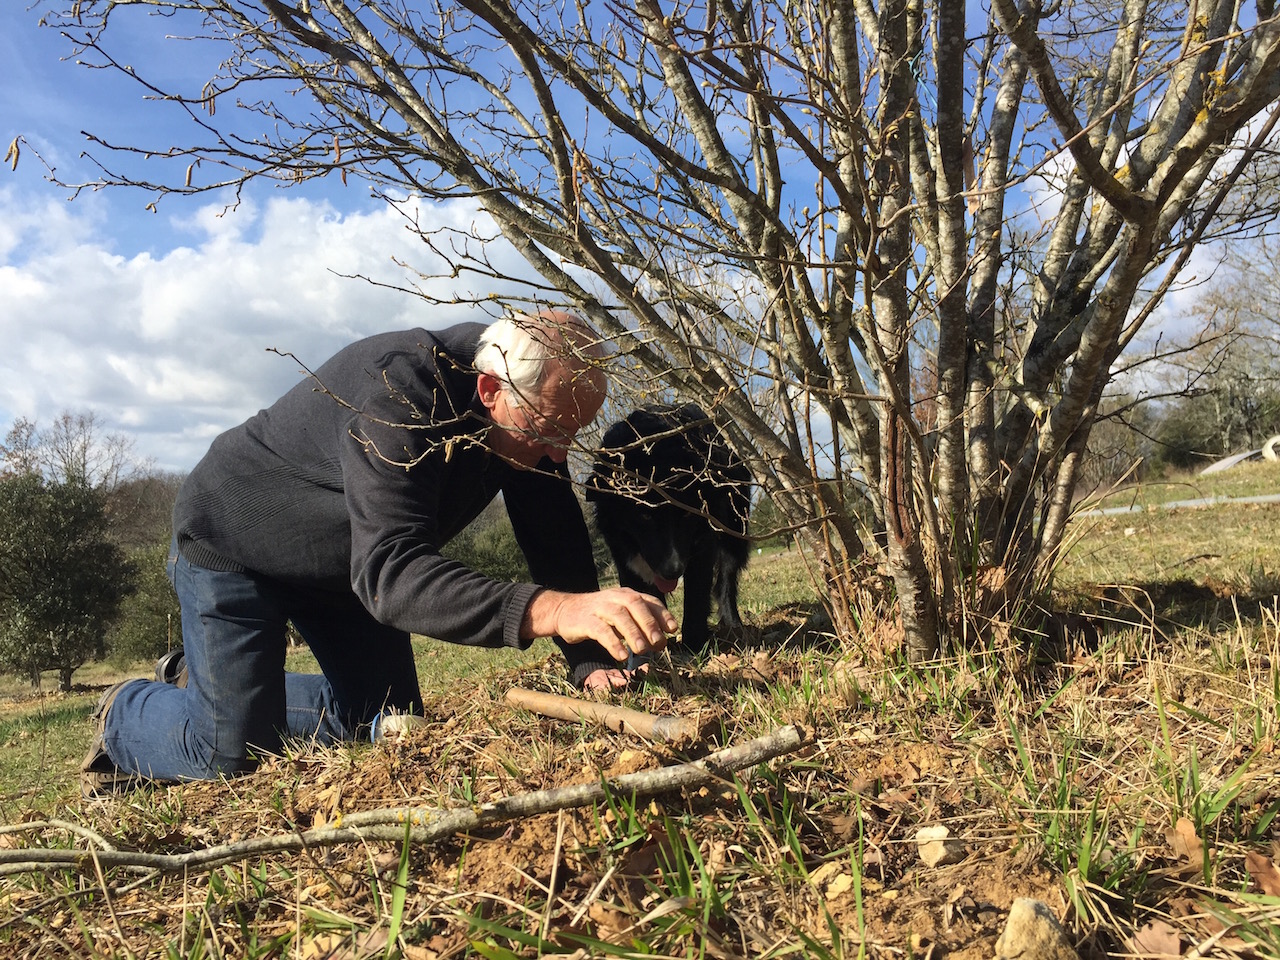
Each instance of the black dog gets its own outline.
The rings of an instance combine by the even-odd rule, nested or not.
[[[701,652],[708,642],[712,592],[716,597],[721,626],[739,634],[742,626],[737,604],[739,577],[748,560],[748,520],[751,492],[751,473],[718,437],[715,425],[703,410],[691,403],[682,406],[649,406],[635,411],[606,430],[586,490],[586,499],[593,503],[596,525],[613,556],[620,584],[665,599],[683,575],[685,585],[682,642],[691,652]]]

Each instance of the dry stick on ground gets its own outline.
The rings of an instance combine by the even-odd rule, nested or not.
[[[570,721],[597,722],[616,732],[631,733],[651,741],[698,740],[702,738],[702,729],[697,721],[682,717],[657,716],[608,703],[601,703],[516,687],[507,692],[506,701],[509,705],[550,717]]]
[[[603,800],[609,795],[644,797],[679,789],[693,788],[726,781],[729,774],[796,750],[808,739],[805,731],[797,725],[788,725],[747,743],[713,752],[703,759],[656,770],[624,775],[598,783],[577,785],[527,793],[468,808],[447,810],[423,807],[385,808],[343,816],[340,827],[327,827],[237,842],[179,854],[160,854],[104,848],[90,851],[59,849],[0,850],[0,876],[41,871],[103,867],[165,872],[202,871],[255,856],[372,840],[403,842],[407,836],[413,843],[431,843],[463,831],[470,831],[509,820],[577,807]],[[25,825],[14,825],[8,830],[18,831]]]

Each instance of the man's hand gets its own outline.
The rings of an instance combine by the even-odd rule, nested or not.
[[[654,652],[665,647],[668,635],[675,633],[678,624],[661,600],[628,588],[618,587],[595,592],[578,594],[547,590],[535,594],[526,612],[521,632],[523,637],[558,636],[571,644],[593,638],[617,661],[625,661],[631,653],[642,654]]]
[[[610,669],[598,669],[587,675],[582,684],[582,689],[586,692],[594,693],[603,692],[626,688],[634,681],[647,675],[650,668],[649,663],[642,663],[634,669],[626,669],[622,667]]]

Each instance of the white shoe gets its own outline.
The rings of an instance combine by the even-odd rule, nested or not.
[[[426,726],[429,722],[426,718],[411,714],[394,713],[384,714],[379,713],[371,725],[370,740],[375,743],[384,738],[398,738],[410,730]]]

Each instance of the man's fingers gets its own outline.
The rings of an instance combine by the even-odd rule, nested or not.
[[[664,603],[657,598],[626,588],[617,588],[629,616],[627,621],[636,625],[649,643],[655,647],[660,648],[665,645],[667,635],[674,633],[677,627],[676,621]]]
[[[607,636],[594,636],[617,661],[625,660],[633,653],[647,653],[652,647],[651,641],[636,623],[630,612],[624,609],[612,609],[599,613]]]
[[[660,599],[626,588],[611,588],[591,594],[563,595],[559,598],[555,622],[557,635],[571,644],[592,638],[598,642],[617,660],[624,660],[632,653],[642,654],[662,649],[666,644],[666,637],[676,631],[676,621]]]
[[[629,590],[618,590],[618,606],[611,611],[615,616],[609,621],[629,651],[640,654],[662,649],[666,643],[666,635],[673,630],[666,629],[668,622],[674,627],[674,621],[662,603],[655,598]]]
[[[593,631],[582,639],[596,639],[616,661],[625,661],[630,656],[630,650],[625,641],[625,637],[608,622],[602,620],[602,630]]]
[[[583,690],[589,692],[598,692],[618,689],[628,686],[635,678],[647,676],[649,666],[645,664],[633,670],[627,670],[622,668],[602,669],[594,671],[583,680]]]

